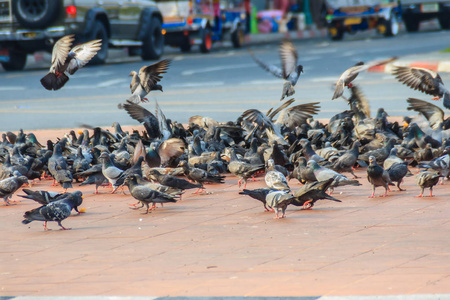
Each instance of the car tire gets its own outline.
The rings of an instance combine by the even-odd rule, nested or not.
[[[183,36],[183,38],[179,46],[180,47],[180,51],[184,53],[187,53],[191,51],[191,40],[188,34],[187,36]]]
[[[203,53],[208,53],[211,51],[212,43],[212,36],[211,29],[209,28],[203,28],[200,32],[201,42],[200,47],[200,51]]]
[[[334,41],[342,40],[344,35],[344,31],[343,24],[340,22],[331,22],[329,26],[328,31],[330,38]]]
[[[22,26],[27,27],[33,29],[42,29],[47,27],[53,23],[58,17],[62,9],[62,1],[58,0],[15,0],[11,2],[12,4],[12,10],[14,15],[17,20]]]
[[[390,37],[395,36],[398,34],[399,30],[399,23],[397,15],[393,12],[391,12],[390,15],[389,20],[384,20],[383,24],[385,27],[384,37]]]
[[[438,20],[441,28],[445,30],[446,30],[450,29],[450,12],[445,12],[447,13],[440,13],[438,17]]]
[[[418,17],[413,14],[404,14],[403,17],[403,19],[407,32],[416,32],[419,30],[420,26],[420,21]]]
[[[163,55],[164,49],[164,36],[162,33],[162,26],[161,22],[158,17],[153,17],[148,28],[143,40],[142,51],[141,56],[143,60],[154,60],[159,59]]]
[[[91,30],[85,37],[85,41],[89,41],[97,39],[101,39],[102,41],[101,49],[97,53],[91,60],[89,63],[91,65],[99,65],[105,63],[108,56],[109,40],[107,30],[103,22],[99,20],[96,20]]]
[[[10,60],[7,62],[3,62],[1,63],[3,67],[6,71],[18,71],[23,70],[26,64],[27,58],[27,54],[22,52],[15,52],[11,51],[10,54]]]
[[[231,36],[231,40],[234,48],[241,48],[245,40],[245,33],[242,27],[242,26],[239,25],[232,33]]]

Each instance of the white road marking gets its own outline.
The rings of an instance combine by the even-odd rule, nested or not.
[[[281,79],[276,79],[272,80],[255,80],[243,82],[239,83],[242,85],[257,85],[274,84],[279,84],[283,82]]]
[[[0,91],[9,91],[20,90],[24,90],[27,88],[20,86],[3,86],[5,87],[0,87]]]
[[[203,87],[216,86],[220,86],[226,84],[222,81],[213,81],[209,82],[199,82],[185,83],[176,85],[176,87]]]
[[[256,64],[252,63],[250,64],[243,64],[231,65],[212,67],[194,70],[188,70],[184,71],[181,73],[183,76],[187,76],[192,75],[198,73],[214,72],[224,70],[234,69],[238,69],[252,67],[256,66]]]
[[[116,79],[114,79],[102,82],[98,84],[97,83],[97,87],[106,87],[129,81],[128,79],[120,78]]]

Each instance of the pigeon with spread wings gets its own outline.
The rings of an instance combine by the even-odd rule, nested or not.
[[[271,73],[275,76],[286,80],[283,87],[282,95],[280,101],[287,97],[292,96],[295,92],[294,87],[299,79],[300,75],[303,71],[303,66],[298,64],[298,54],[292,42],[288,40],[284,40],[281,44],[279,50],[282,65],[281,68],[273,65],[269,65],[265,63],[259,59],[251,52],[250,53],[255,61],[259,64],[262,68]]]
[[[144,97],[153,90],[158,90],[163,91],[163,87],[159,83],[163,77],[162,78],[162,74],[166,73],[171,62],[171,59],[165,59],[153,64],[148,66],[144,66],[140,69],[138,74],[136,71],[131,71],[130,76],[133,76],[130,84],[130,88],[132,96],[128,99],[134,103],[144,102],[149,100]],[[119,108],[122,108],[121,104],[119,104]]]
[[[52,52],[52,62],[49,73],[40,80],[42,85],[48,90],[57,90],[63,87],[70,78],[66,75],[67,71],[71,76],[80,68],[86,65],[97,53],[101,48],[101,39],[93,40],[83,44],[75,46],[71,50],[70,48],[74,40],[74,35],[68,35],[57,41],[54,46]]]
[[[394,57],[388,59],[367,64],[364,64],[364,62],[359,62],[354,65],[343,72],[340,76],[337,82],[334,94],[332,100],[336,99],[342,96],[344,92],[344,88],[346,85],[349,89],[353,86],[352,81],[356,79],[360,72],[367,70],[372,67],[384,65],[398,58]]]
[[[401,82],[414,90],[418,90],[425,93],[429,95],[435,96],[432,100],[437,100],[443,97],[443,103],[446,108],[450,108],[450,92],[444,85],[443,81],[438,73],[428,69],[424,68],[413,67],[403,66],[398,66],[393,68],[392,74]]]

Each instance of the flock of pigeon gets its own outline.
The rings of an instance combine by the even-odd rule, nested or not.
[[[418,167],[422,171],[415,175],[421,198],[425,188],[429,188],[431,197],[433,187],[450,174],[450,119],[445,119],[443,110],[427,101],[411,98],[407,99],[408,109],[420,113],[413,118],[405,117],[403,125],[388,121],[386,112],[380,107],[375,117],[371,117],[369,103],[358,86],[353,83],[359,73],[373,66],[389,63],[392,59],[368,64],[358,63],[344,72],[337,81],[333,99],[342,98],[348,102],[349,109],[337,114],[324,124],[312,118],[320,109],[319,103],[309,103],[292,106],[294,99],[287,99],[279,106],[264,113],[256,109],[247,109],[234,121],[220,123],[208,117],[192,116],[186,125],[167,119],[156,102],[156,114],[139,105],[152,90],[163,90],[160,81],[172,62],[166,59],[132,72],[131,97],[117,107],[124,109],[131,117],[144,125],[145,131],[125,132],[116,121],[113,132],[97,127],[88,127],[77,135],[73,130],[55,142],[48,140],[46,146],[40,144],[33,133],[3,133],[0,148],[0,195],[7,205],[11,204],[8,199],[25,184],[32,180],[51,179],[65,190],[61,193],[23,189],[23,197],[38,202],[41,206],[25,213],[23,223],[27,224],[33,221],[44,221],[44,229],[48,230],[47,221],[56,221],[63,230],[61,222],[70,215],[73,208],[77,211],[83,200],[81,191],[67,192],[76,182],[80,185],[95,185],[95,194],[99,186],[110,185],[114,194],[120,188],[125,194],[124,185],[138,202],[132,205],[137,209],[145,206],[147,214],[158,203],[178,202],[186,190],[197,189],[195,193],[203,192],[208,183],[220,184],[225,182],[227,172],[239,178],[240,194],[247,195],[262,202],[265,209],[275,211],[277,218],[284,218],[288,204],[311,210],[317,200],[324,199],[342,202],[331,195],[335,189],[345,185],[361,186],[354,172],[355,167],[367,168],[367,178],[374,190],[369,197],[375,197],[375,188],[381,186],[386,190],[382,196],[388,196],[389,186],[396,186],[402,192],[401,184],[405,176],[413,176],[409,167]],[[71,48],[74,36],[65,36],[54,45],[50,72],[40,80],[45,89],[57,90],[63,87],[77,70],[88,63],[100,48],[101,40],[96,40]],[[450,94],[437,73],[423,68],[395,67],[393,73],[399,81],[410,87],[444,100],[444,106],[450,108]],[[258,64],[276,76],[285,80],[281,100],[294,94],[294,87],[303,69],[298,63],[298,55],[292,43],[286,40],[280,46],[281,68],[268,65],[250,53]],[[264,173],[267,188],[247,189],[247,181]],[[293,179],[305,184],[295,192],[288,184]],[[350,97],[344,97],[345,86],[350,90]],[[349,178],[341,173],[350,173],[354,178]]]

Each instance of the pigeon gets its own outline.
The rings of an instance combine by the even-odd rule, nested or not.
[[[97,53],[101,48],[101,39],[89,41],[89,42],[76,46],[71,49],[70,48],[74,40],[74,35],[67,35],[58,40],[53,47],[52,56],[52,62],[49,73],[40,80],[41,84],[48,90],[58,90],[66,84],[69,79],[65,72],[68,72],[71,76],[80,68],[86,65]]]
[[[311,209],[314,205],[316,201],[322,199],[326,199],[338,202],[342,202],[341,201],[327,194],[326,191],[330,186],[335,179],[331,178],[324,181],[318,181],[306,184],[299,189],[294,194],[295,199],[290,204],[297,206],[301,206],[305,209]]]
[[[288,40],[284,40],[281,44],[279,50],[281,61],[282,68],[272,65],[268,65],[256,57],[250,52],[253,58],[262,68],[271,73],[275,76],[284,79],[285,81],[280,101],[281,101],[286,97],[292,96],[295,92],[294,87],[299,79],[300,75],[303,71],[303,66],[298,64],[298,54],[292,42]]]
[[[163,91],[163,87],[159,83],[162,78],[162,74],[166,73],[171,62],[171,59],[165,59],[158,62],[148,66],[144,66],[140,69],[138,74],[136,71],[131,71],[130,76],[133,76],[130,84],[130,88],[132,95],[128,100],[134,103],[144,102],[149,100],[144,97],[153,90],[158,90]],[[119,104],[118,108],[123,108],[123,104]]]
[[[244,182],[244,188],[246,188],[247,180],[247,179],[251,177],[257,172],[265,169],[265,165],[263,164],[250,164],[243,161],[240,161],[237,157],[234,149],[232,149],[231,152],[230,161],[228,165],[228,169],[231,173],[239,178],[238,182],[238,186],[241,187],[242,182]]]
[[[61,146],[58,142],[54,147],[54,151],[52,156],[48,159],[48,169],[54,180],[53,186],[57,182],[61,184],[65,192],[68,188],[72,188],[73,177],[71,173],[68,169],[68,166],[66,160],[62,155],[62,150]]]
[[[203,170],[199,168],[193,168],[188,165],[187,161],[183,160],[181,160],[178,166],[183,168],[184,173],[187,178],[195,183],[202,185],[204,184],[202,183],[224,183],[224,180],[225,176],[219,175],[213,175],[204,170]]]
[[[161,174],[158,170],[154,169],[150,169],[149,174],[153,177],[161,184],[168,187],[179,189],[184,191],[184,190],[196,188],[199,189],[203,188],[203,185],[199,184],[195,184],[188,181],[182,178],[180,178],[170,175],[165,174]]]
[[[28,184],[28,178],[15,171],[14,176],[1,180],[0,181],[0,197],[2,197],[7,205],[11,205],[11,204],[8,200],[22,185],[26,183]]]
[[[367,178],[369,182],[372,186],[372,191],[373,189],[372,195],[369,196],[369,198],[374,198],[375,196],[375,188],[379,186],[383,186],[385,189],[385,194],[380,196],[383,197],[387,196],[388,189],[389,189],[388,185],[394,185],[389,176],[389,173],[380,166],[378,165],[374,156],[370,156],[369,159],[369,165],[367,169]]]
[[[392,74],[397,77],[395,78],[412,89],[421,91],[429,95],[436,96],[432,99],[436,100],[442,98],[443,98],[443,103],[446,108],[450,108],[450,91],[446,89],[442,80],[440,76],[437,72],[424,68],[404,66],[395,66],[392,71]]]
[[[420,168],[424,168],[431,169],[439,173],[442,177],[441,185],[442,184],[445,177],[447,177],[450,171],[450,156],[449,154],[445,154],[432,160],[428,162],[421,161],[418,166]]]
[[[288,179],[296,178],[299,182],[303,184],[317,181],[317,179],[315,175],[313,170],[307,167],[307,162],[305,158],[303,157],[298,157],[294,164],[295,166],[294,170],[293,171],[288,177]]]
[[[330,194],[334,191],[334,187],[348,185],[358,186],[361,185],[357,180],[350,180],[345,176],[337,172],[332,170],[325,167],[319,166],[317,162],[313,160],[309,160],[307,164],[308,168],[312,169],[318,181],[324,181],[333,178],[333,182],[331,183],[329,188],[330,190]]]
[[[369,68],[386,64],[396,59],[396,57],[390,58],[385,60],[374,62],[368,64],[364,64],[364,62],[359,62],[342,73],[337,81],[335,91],[332,100],[336,99],[342,96],[344,91],[344,87],[346,86],[349,88],[353,87],[352,81],[353,82],[359,74],[359,73],[369,69]]]
[[[153,203],[153,209],[156,203],[162,203],[160,204],[171,202],[177,202],[176,196],[171,195],[159,192],[159,191],[150,188],[144,185],[138,184],[137,180],[137,176],[131,175],[125,179],[125,184],[127,184],[129,188],[131,194],[136,200],[140,201],[142,205],[140,208],[146,206],[146,214],[148,214],[150,209],[149,207],[149,203]]]
[[[263,203],[265,211],[271,211],[267,208],[266,199],[267,194],[273,191],[278,191],[270,188],[261,188],[259,189],[250,190],[246,189],[244,189],[238,194],[247,195]]]
[[[353,168],[358,158],[359,152],[359,148],[362,144],[358,141],[355,141],[353,144],[351,149],[347,151],[338,158],[333,164],[330,168],[335,171],[339,173],[346,172],[350,172],[354,177],[354,179],[358,178],[355,173],[354,174]]]
[[[430,126],[433,130],[437,130],[444,121],[444,111],[439,107],[433,104],[419,99],[413,98],[408,98],[407,101],[409,105],[406,110],[413,110],[423,115],[428,121]]]
[[[400,188],[400,184],[403,180],[403,178],[407,175],[409,170],[408,169],[407,165],[405,163],[401,163],[395,162],[387,169],[385,170],[387,171],[392,182],[397,182],[397,187],[399,191],[405,191],[405,189]]]
[[[83,197],[82,196],[82,192],[78,191],[74,191],[76,192],[66,194],[60,200],[52,202],[35,209],[25,212],[24,217],[25,219],[21,222],[24,224],[28,224],[33,221],[44,221],[44,231],[50,230],[47,227],[47,221],[56,221],[60,227],[64,230],[68,230],[71,228],[65,228],[61,223],[64,219],[68,218],[71,214],[71,210],[82,204]]]
[[[27,195],[17,195],[24,198],[33,200],[41,204],[41,205],[45,205],[55,201],[61,196],[65,194],[49,191],[35,191],[28,189],[23,189],[22,191]]]
[[[88,177],[79,185],[81,186],[90,184],[94,184],[96,185],[94,194],[98,194],[98,187],[105,183],[109,182],[108,181],[102,172],[102,164],[96,164],[87,170],[79,173],[74,174],[79,177]]]
[[[124,171],[115,166],[107,152],[102,152],[99,158],[103,160],[102,163],[102,173],[113,187],[113,191],[110,193],[114,193],[120,185],[115,184],[122,175]]]
[[[403,163],[404,161],[400,158],[397,156],[398,152],[398,148],[394,148],[396,147],[392,148],[389,155],[385,160],[383,163],[383,168],[386,170],[390,168],[393,164],[398,163]]]
[[[433,196],[432,192],[433,186],[437,185],[441,176],[440,174],[436,172],[426,171],[422,171],[416,175],[416,182],[421,188],[421,193],[415,197],[424,197],[423,194],[425,188],[430,188],[430,197],[434,197]]]
[[[295,197],[292,195],[284,191],[272,191],[267,194],[266,199],[266,203],[268,207],[274,209],[274,210],[276,214],[276,219],[285,218],[285,211],[288,205],[293,201]],[[281,210],[282,215],[280,217],[279,214]]]

